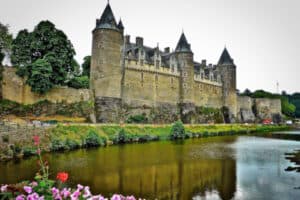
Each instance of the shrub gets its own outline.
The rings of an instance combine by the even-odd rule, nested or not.
[[[37,154],[37,150],[35,148],[29,147],[25,147],[21,150],[23,151],[23,156],[26,157],[32,156]]]
[[[106,145],[106,140],[105,138],[101,138],[94,130],[90,130],[88,134],[85,138],[83,143],[85,147],[93,147],[102,146]]]
[[[9,135],[2,135],[2,140],[4,143],[8,143],[9,141]]]
[[[171,139],[175,139],[173,140],[180,139],[185,139],[186,135],[185,134],[185,129],[182,122],[180,121],[178,121],[174,123],[172,127],[170,135]]]
[[[69,81],[68,86],[71,87],[72,87],[77,89],[84,88],[88,89],[89,87],[89,77],[87,76],[78,76],[80,77],[75,77]]]
[[[137,115],[131,116],[125,121],[128,123],[147,123],[148,121],[147,116],[146,118],[145,114],[141,115]]]
[[[80,146],[78,142],[74,140],[68,139],[67,139],[65,143],[67,149],[70,150],[78,149]]]
[[[127,139],[126,141],[126,134],[124,129],[121,129],[118,133],[116,137],[115,137],[113,142],[117,144],[122,144],[126,143]]]
[[[51,151],[62,151],[66,149],[64,142],[58,139],[53,139],[51,142],[51,148],[50,146]]]

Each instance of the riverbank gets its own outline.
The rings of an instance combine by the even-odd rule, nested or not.
[[[39,128],[31,127],[31,128],[19,126],[14,129],[9,129],[5,134],[1,133],[0,152],[0,159],[3,161],[36,155],[36,150],[33,144],[32,139],[35,134],[41,137],[41,145],[42,151],[48,152],[73,150],[81,148],[102,147],[118,144],[145,142],[171,139],[170,135],[172,128],[172,124],[160,125],[156,125],[126,124],[122,125],[106,124],[60,124],[50,127]],[[291,128],[287,126],[269,125],[261,125],[251,124],[247,125],[241,124],[230,124],[208,125],[185,125],[185,138],[195,138],[242,134],[259,133],[263,133],[277,131],[289,130]]]

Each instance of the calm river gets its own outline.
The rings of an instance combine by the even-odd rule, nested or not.
[[[43,156],[49,161],[53,178],[58,171],[67,171],[70,176],[70,186],[78,183],[91,186],[93,193],[100,193],[107,196],[113,193],[119,193],[152,199],[224,199],[249,199],[254,200],[264,199],[293,200],[300,199],[300,185],[300,173],[294,172],[286,172],[285,169],[293,164],[285,158],[285,154],[300,148],[300,142],[296,141],[244,136],[226,136],[212,138],[188,140],[180,143],[168,142],[156,142],[144,144],[134,144],[87,150],[80,150],[66,153],[48,154]],[[0,163],[0,183],[12,183],[32,178],[37,170],[37,161],[35,157],[18,162]]]

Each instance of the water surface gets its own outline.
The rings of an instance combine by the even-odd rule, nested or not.
[[[221,137],[188,140],[181,142],[156,142],[144,144],[134,144],[87,150],[81,150],[65,153],[49,154],[44,156],[49,162],[53,178],[58,171],[67,171],[70,176],[70,186],[79,183],[91,186],[92,192],[107,195],[114,193],[119,193],[152,199],[231,199],[300,199],[300,189],[294,189],[300,186],[300,173],[284,171],[287,167],[293,164],[286,158],[284,154],[300,148],[300,142],[296,141],[244,136],[226,136]],[[38,167],[36,157],[18,162],[0,163],[0,183],[14,183],[26,179],[32,179]]]

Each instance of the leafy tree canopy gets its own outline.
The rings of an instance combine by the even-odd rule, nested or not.
[[[41,87],[45,89],[54,85],[66,85],[70,74],[75,73],[74,57],[75,51],[72,44],[63,31],[57,29],[54,24],[48,21],[41,21],[34,29],[31,33],[26,29],[19,32],[12,44],[12,53],[11,60],[14,65],[18,66],[18,70],[17,74],[21,76],[28,76],[28,83],[32,83],[32,91],[40,91]],[[50,69],[48,63],[51,67],[51,74],[47,74],[50,83],[45,87],[44,82],[40,79],[32,80],[36,73],[35,67],[41,67],[41,65],[44,65],[43,69]],[[39,64],[34,63],[39,59]],[[40,68],[36,71],[42,70]],[[43,60],[42,64],[40,60]]]
[[[85,56],[83,60],[84,60],[83,64],[82,65],[82,70],[83,70],[82,74],[83,76],[87,76],[90,77],[90,72],[91,60],[91,56]]]
[[[43,94],[49,91],[53,86],[53,85],[50,80],[53,72],[52,68],[49,62],[45,59],[39,59],[30,65],[31,71],[32,72],[29,76],[27,80],[27,84],[31,86],[33,92],[37,92],[38,93]]]
[[[3,25],[0,21],[0,65],[5,55],[4,52],[9,52],[11,48],[11,44],[13,39],[12,34],[9,33],[8,25]]]

